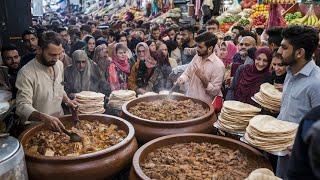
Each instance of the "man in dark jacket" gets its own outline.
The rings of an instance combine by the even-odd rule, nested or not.
[[[292,180],[305,179],[320,179],[320,144],[319,146],[320,138],[320,120],[320,106],[317,106],[310,111],[302,120],[300,123],[294,144],[292,152],[289,163],[288,174],[287,172],[288,179]]]

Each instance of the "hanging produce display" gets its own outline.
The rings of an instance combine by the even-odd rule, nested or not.
[[[320,22],[318,18],[315,13],[314,6],[315,5],[311,4],[308,11],[307,12],[303,17],[294,19],[290,21],[289,20],[289,24],[305,25],[312,26],[320,27]]]
[[[285,18],[286,22],[290,24],[292,20],[300,18],[302,18],[302,13],[300,12],[295,12],[293,13],[287,13],[285,16]]]
[[[295,4],[296,2],[296,0],[265,0],[262,2],[266,3],[279,4]]]
[[[267,28],[276,27],[274,26],[284,27],[286,26],[286,22],[284,18],[281,13],[283,10],[282,6],[279,4],[271,4],[269,10],[270,12],[267,24]]]

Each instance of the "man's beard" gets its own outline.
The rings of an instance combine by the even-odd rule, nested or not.
[[[202,53],[198,51],[197,52],[198,56],[203,57],[208,55],[208,51],[206,51],[203,53]]]
[[[55,65],[57,61],[52,60],[50,61],[46,61],[45,57],[44,57],[42,53],[40,59],[41,64],[45,65],[46,66],[50,67]]]
[[[295,56],[293,52],[290,57],[289,61],[287,61],[283,60],[283,65],[287,66],[291,66],[297,63],[297,59],[296,61]]]

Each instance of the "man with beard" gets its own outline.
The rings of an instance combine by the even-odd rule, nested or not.
[[[181,53],[181,60],[183,65],[186,64],[190,63],[193,58],[195,55],[196,51],[193,50],[195,49],[197,44],[195,40],[194,39],[194,28],[191,26],[187,27],[185,27],[181,28],[180,32],[182,37],[183,46],[182,47],[183,51]]]
[[[63,47],[65,51],[65,53],[69,55],[71,50],[71,39],[69,34],[68,33],[67,28],[63,27],[59,27],[57,32],[59,33],[62,38],[63,42]]]
[[[222,61],[215,55],[214,50],[218,40],[216,36],[210,32],[206,32],[196,37],[197,47],[197,54],[189,64],[185,72],[178,78],[177,82],[180,86],[188,82],[186,95],[191,97],[198,98],[210,104],[217,95],[222,96],[221,88],[225,71],[225,67]]]
[[[58,59],[63,50],[61,37],[57,33],[50,31],[44,33],[43,34],[39,41],[39,47],[36,58],[31,61],[19,71],[16,83],[16,86],[18,90],[16,102],[17,106],[17,113],[23,121],[29,120],[30,121],[41,121],[43,122],[52,129],[59,132],[64,126],[57,117],[63,114],[61,103],[63,102],[71,108],[76,108],[76,103],[70,100],[66,94],[63,87],[63,70],[64,72],[63,63]]]
[[[36,50],[38,45],[38,40],[37,33],[35,29],[30,28],[26,30],[25,30],[22,35],[23,42],[25,46],[26,54],[22,57],[21,62],[21,66],[23,66],[27,64],[30,61],[35,58],[36,54]]]
[[[21,58],[18,51],[17,47],[13,45],[10,45],[2,47],[1,52],[2,57],[4,65],[8,68],[8,79],[10,87],[12,91],[12,98],[15,99],[16,97],[17,89],[15,86],[15,84],[18,72],[20,68],[20,60]]]
[[[256,39],[254,37],[247,35],[242,37],[241,37],[240,41],[238,45],[239,51],[235,56],[234,59],[234,63],[238,63],[246,65],[249,64],[253,64],[254,60],[249,57],[248,54],[248,50],[256,47]]]
[[[318,31],[311,27],[303,26],[291,26],[284,29],[282,33],[283,40],[282,41],[278,53],[282,55],[284,65],[288,65],[287,74],[284,84],[282,101],[281,106],[280,113],[277,119],[298,123],[299,123],[304,116],[313,108],[320,105],[320,69],[312,59],[312,56],[317,47],[319,39]],[[286,176],[288,165],[288,156],[278,158],[277,172],[277,176],[286,178]]]

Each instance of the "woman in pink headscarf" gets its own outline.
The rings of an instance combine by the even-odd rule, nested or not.
[[[126,90],[127,88],[128,77],[130,73],[130,65],[128,60],[127,51],[127,47],[120,43],[116,43],[118,44],[115,44],[112,50],[112,60],[109,67],[107,69],[107,80],[110,84],[111,90],[118,90],[123,89],[121,90]]]
[[[232,41],[223,41],[220,45],[219,50],[218,57],[222,60],[225,65],[226,69],[232,62],[232,60],[233,56],[237,53],[237,48]]]

